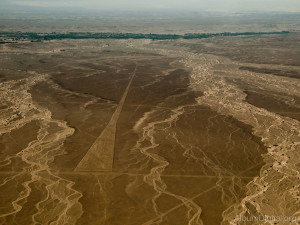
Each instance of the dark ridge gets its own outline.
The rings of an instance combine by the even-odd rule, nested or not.
[[[250,67],[243,66],[238,68],[241,70],[246,70],[252,72],[258,73],[273,74],[273,75],[287,77],[300,79],[300,73],[297,71],[288,70],[290,71],[281,70],[269,69],[264,68]]]
[[[267,110],[271,112],[273,112],[282,116],[289,117],[296,120],[300,121],[300,113],[299,108],[287,104],[283,101],[270,94],[266,93],[259,93],[255,91],[254,91],[247,90],[243,92],[247,94],[245,101],[257,107],[266,109]]]

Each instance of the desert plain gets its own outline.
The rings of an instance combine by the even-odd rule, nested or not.
[[[0,44],[0,224],[11,225],[37,224],[116,225],[197,225],[262,224],[261,221],[240,221],[240,217],[278,216],[291,219],[276,221],[268,219],[267,224],[300,224],[300,38],[299,31],[286,34],[222,37],[194,40],[111,40],[66,40]]]

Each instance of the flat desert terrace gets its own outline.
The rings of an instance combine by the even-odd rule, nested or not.
[[[299,32],[254,32],[174,35],[121,33],[56,33],[2,32],[0,50],[0,224],[9,225],[220,225],[296,224],[300,222],[300,38]]]

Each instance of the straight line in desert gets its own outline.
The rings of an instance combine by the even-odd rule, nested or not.
[[[69,175],[92,175],[99,176],[103,175],[108,176],[117,176],[124,175],[137,177],[135,176],[146,176],[149,174],[145,173],[129,173],[123,172],[103,171],[77,171],[79,172],[73,171],[60,171],[56,173],[58,174]],[[186,175],[178,174],[180,175],[174,174],[162,174],[161,177],[165,177],[184,178],[209,178],[207,179],[214,178],[220,178],[220,176],[218,175]],[[222,176],[222,178],[232,179],[236,178],[245,179],[252,179],[255,177],[253,176],[240,176],[231,175],[227,176]],[[1,171],[0,174],[1,175],[2,175]]]
[[[115,145],[116,125],[121,112],[128,93],[130,87],[137,70],[137,65],[132,74],[129,82],[117,107],[111,118],[109,122],[102,132],[79,163],[75,169],[75,171],[112,171],[113,165],[114,149]]]

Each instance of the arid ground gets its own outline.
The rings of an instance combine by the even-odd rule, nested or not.
[[[197,40],[178,40],[162,41],[140,40],[56,40],[37,43],[27,42],[0,45],[0,224],[11,225],[62,225],[195,225],[272,224],[300,224],[300,34],[295,32],[289,34],[277,35],[222,37]],[[262,215],[281,217],[276,220],[252,221],[240,221],[244,218],[258,217]]]

